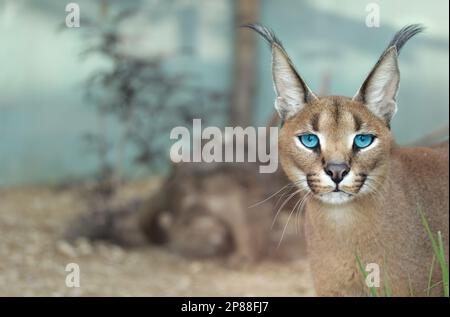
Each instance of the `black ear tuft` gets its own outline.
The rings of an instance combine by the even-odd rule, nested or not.
[[[279,39],[276,36],[272,30],[258,23],[250,23],[248,24],[243,25],[240,27],[246,27],[251,29],[257,32],[258,33],[271,45],[275,44],[284,49],[283,45]]]
[[[388,50],[390,47],[395,46],[396,50],[398,55],[401,49],[407,41],[417,34],[423,32],[425,28],[420,24],[413,24],[411,25],[407,25],[397,32],[389,44],[386,50]]]
[[[275,107],[283,121],[284,120],[291,117],[301,110],[306,104],[313,100],[318,99],[309,88],[298,73],[279,39],[277,38],[272,30],[260,24],[247,24],[241,26],[249,28],[256,32],[260,35],[269,43],[272,54],[272,76],[277,99],[276,97]]]

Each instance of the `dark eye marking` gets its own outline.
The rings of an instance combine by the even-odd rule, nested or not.
[[[317,113],[315,114],[314,114],[311,121],[311,125],[314,131],[319,131],[319,125],[318,127],[319,121],[319,114]]]
[[[337,125],[339,123],[340,113],[340,105],[339,103],[335,98],[333,102],[334,106],[334,118]]]
[[[362,125],[362,121],[360,117],[354,114],[353,113],[353,118],[355,125],[355,131],[359,131],[361,129]]]

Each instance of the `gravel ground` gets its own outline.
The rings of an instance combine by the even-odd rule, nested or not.
[[[227,266],[223,260],[191,260],[153,246],[136,249],[124,249],[117,246],[103,243],[92,243],[86,240],[79,240],[73,245],[61,240],[63,233],[75,215],[85,211],[85,206],[80,201],[79,189],[69,188],[64,190],[44,187],[0,189],[0,296],[313,296],[314,292],[307,262],[304,258],[288,261],[264,260],[256,264],[247,264],[237,269]],[[78,263],[80,270],[80,288],[68,288],[65,283],[66,275],[65,268],[67,263]],[[127,184],[122,193],[125,198],[147,193],[154,184]]]

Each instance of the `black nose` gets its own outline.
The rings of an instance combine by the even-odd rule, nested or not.
[[[333,181],[337,184],[339,184],[348,173],[350,169],[350,167],[345,163],[330,163],[326,165],[325,170],[326,174],[330,176]]]

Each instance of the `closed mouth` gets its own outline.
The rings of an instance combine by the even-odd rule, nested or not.
[[[346,194],[348,196],[353,196],[354,194],[348,192],[341,189],[340,190],[338,186],[335,186],[337,187],[333,190],[327,193],[323,193],[325,194],[332,193],[339,193]]]
[[[319,194],[319,198],[323,201],[332,204],[340,204],[345,203],[353,199],[354,195],[350,193],[340,190],[334,190],[326,193]]]

